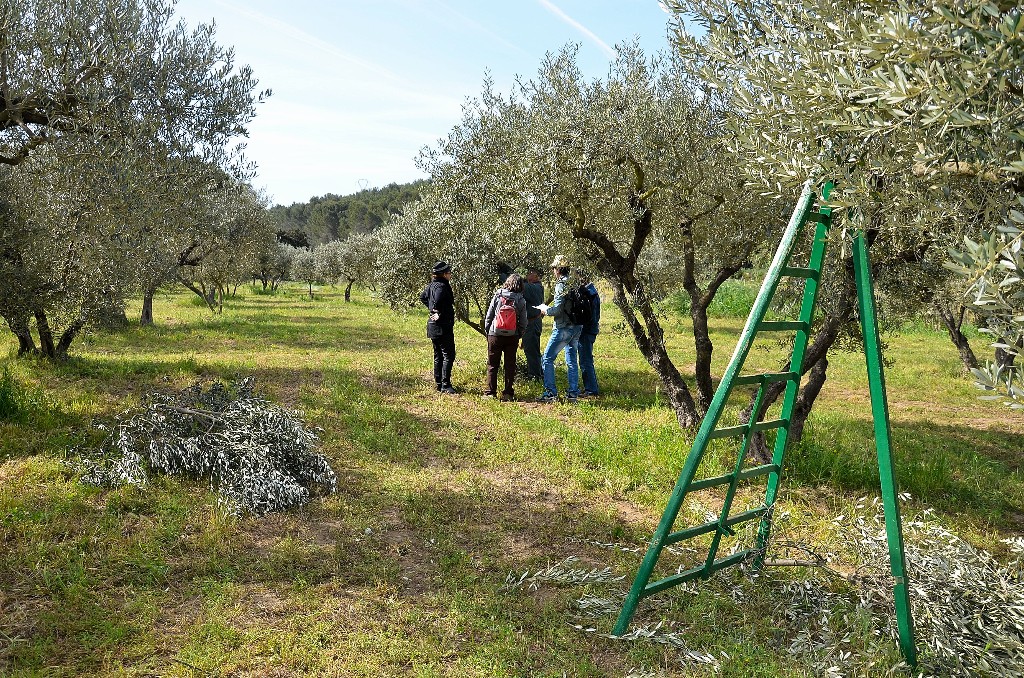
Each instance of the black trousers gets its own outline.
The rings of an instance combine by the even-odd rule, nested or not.
[[[447,335],[440,337],[431,338],[433,346],[434,362],[434,378],[438,388],[445,386],[451,386],[451,374],[456,355],[455,341],[453,335]]]
[[[517,336],[501,336],[489,335],[487,339],[488,345],[488,364],[487,375],[488,381],[486,393],[490,395],[496,395],[499,366],[504,358],[504,387],[503,394],[508,400],[514,397],[513,385],[516,372],[516,356],[519,340]]]

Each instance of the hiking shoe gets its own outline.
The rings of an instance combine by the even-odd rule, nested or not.
[[[599,394],[595,392],[584,391],[578,395],[579,397],[584,399],[589,398],[595,398],[599,396]]]
[[[579,398],[579,397],[574,395],[570,395],[566,397],[569,404],[574,404],[578,402]]]
[[[513,394],[503,394],[499,397],[501,402],[514,402],[517,400]]]
[[[545,393],[538,398],[535,402],[548,404],[557,402],[558,399],[557,394]]]
[[[459,392],[450,385],[445,385],[440,388],[440,392],[443,394],[456,394]]]

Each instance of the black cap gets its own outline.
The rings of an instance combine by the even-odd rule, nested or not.
[[[432,275],[440,275],[450,271],[451,269],[450,265],[443,261],[439,261],[434,264],[432,271]]]

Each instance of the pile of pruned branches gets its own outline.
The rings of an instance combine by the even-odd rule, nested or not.
[[[910,669],[897,656],[897,628],[885,522],[879,499],[872,502],[861,498],[853,514],[835,517],[835,545],[847,545],[831,553],[809,534],[783,546],[783,555],[794,549],[813,556],[812,560],[777,559],[765,564],[776,566],[805,563],[808,567],[783,576],[774,566],[758,573],[746,567],[719,572],[711,581],[685,584],[677,589],[676,596],[694,596],[701,587],[709,587],[741,607],[754,603],[775,605],[773,618],[789,655],[818,675],[833,678],[858,675],[883,676],[909,675]],[[929,509],[903,523],[920,675],[1020,677],[1024,663],[1024,536],[1005,539],[1010,556],[1001,561],[948,530]],[[545,569],[509,575],[502,589],[508,591],[527,590],[544,585],[591,587],[575,604],[574,628],[593,633],[616,618],[626,593],[620,584],[630,582],[609,568],[584,567],[572,556]],[[706,648],[693,647],[686,623],[673,622],[666,601],[653,598],[646,605],[663,605],[661,622],[652,627],[639,624],[615,640],[661,644],[675,649],[675,659],[692,670],[720,671],[721,659]],[[641,555],[644,547],[582,540],[591,546]],[[788,532],[788,514],[776,515],[776,536]],[[630,672],[634,676],[661,675],[644,670]]]
[[[296,415],[254,394],[252,377],[228,384],[217,381],[207,384],[198,382],[175,394],[150,393],[142,397],[141,407],[121,413],[113,425],[93,424],[107,434],[97,449],[83,451],[79,464],[83,482],[104,486],[145,486],[151,474],[158,473],[209,480],[211,489],[219,493],[219,502],[233,513],[263,514],[306,503],[313,493],[330,493],[336,490],[337,478],[325,457],[318,452],[319,438]]]

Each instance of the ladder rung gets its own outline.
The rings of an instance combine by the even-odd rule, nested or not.
[[[730,437],[745,434],[748,427],[747,425],[736,426],[728,427],[712,431],[708,436],[708,439],[714,439]]]
[[[714,430],[708,435],[708,439],[715,439],[731,437],[746,434],[747,430],[749,426],[745,424]],[[788,420],[784,419],[775,419],[754,424],[753,431],[755,432],[788,426]]]
[[[674,574],[652,583],[649,583],[643,590],[640,597],[645,598],[661,591],[697,578],[703,575],[705,569],[703,565],[680,573]]]
[[[746,511],[729,518],[721,524],[719,520],[712,521],[696,526],[671,533],[665,537],[663,545],[671,545],[688,539],[715,531],[723,527],[727,528],[760,516],[767,512],[768,507],[762,507]],[[757,468],[759,469],[776,466],[772,464]],[[754,475],[758,475],[768,471],[763,471]],[[750,469],[751,472],[757,469]]]
[[[783,276],[811,279],[817,281],[820,279],[820,272],[812,268],[790,267],[785,267],[781,270]]]
[[[741,471],[738,477],[739,480],[743,480],[773,472],[778,472],[780,467],[776,464],[766,464]]]
[[[724,526],[729,527],[764,515],[768,510],[768,506],[763,506],[756,509],[745,511],[729,518],[724,522]]]
[[[768,384],[796,379],[798,376],[796,372],[783,372],[781,373],[770,373],[751,375],[745,375],[737,377],[733,382],[734,385]]]
[[[716,572],[746,560],[756,554],[757,549],[748,549],[715,561],[708,566],[702,565],[667,577],[647,585],[641,593],[641,599],[661,591],[697,578],[706,578]]]
[[[691,492],[697,491],[731,482],[734,474],[728,474],[726,475],[691,482],[686,491]]]
[[[664,541],[664,545],[671,545],[694,537],[713,532],[719,527],[719,520],[715,520],[704,524],[674,532],[667,535]]]
[[[828,215],[817,212],[812,211],[807,214],[805,221],[806,222],[830,224],[831,218],[831,214]]]
[[[757,331],[777,331],[798,330],[806,332],[809,330],[808,323],[801,321],[766,321],[760,323],[757,327]]]
[[[691,482],[685,491],[688,493],[693,492],[725,484],[732,481],[734,474],[727,474],[720,476],[714,477]],[[772,472],[777,472],[780,468],[775,464],[767,464],[760,466],[754,467],[741,471],[738,476],[738,481],[740,481],[766,474]]]
[[[787,427],[789,423],[789,419],[776,419],[774,420],[769,420],[755,423],[752,428],[754,432],[756,432],[778,428],[783,428]]]

